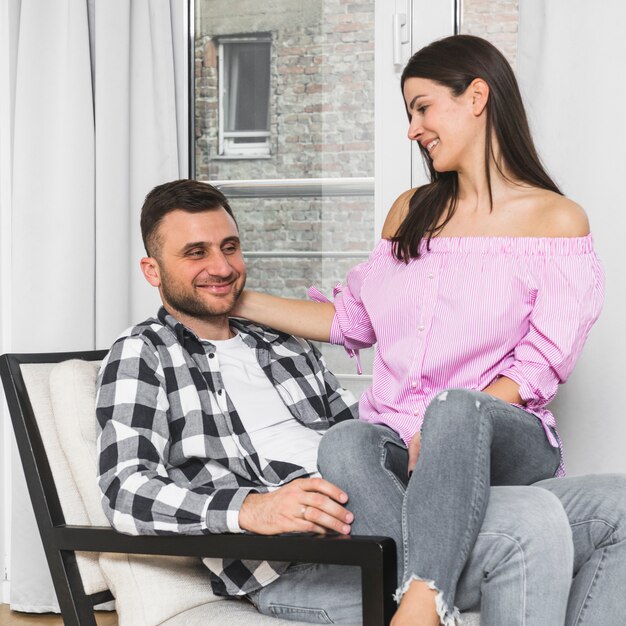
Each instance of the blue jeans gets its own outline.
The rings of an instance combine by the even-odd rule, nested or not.
[[[463,610],[481,606],[481,626],[555,626],[563,623],[572,570],[572,552],[571,535],[565,514],[557,499],[547,491],[532,487],[493,487],[482,528],[457,586],[456,604]],[[360,570],[354,567],[297,564],[288,570],[276,581],[251,595],[251,600],[262,613],[288,619],[324,624],[360,624],[362,620]],[[386,516],[376,511],[376,519],[383,519],[387,536],[402,532],[400,515],[394,516],[390,500]]]
[[[511,407],[512,412],[495,414],[497,403],[489,403],[489,396],[467,392],[448,392],[444,405],[451,400],[448,411],[464,406],[488,414],[477,419],[483,424],[464,440],[450,430],[442,406],[435,404],[424,423],[422,448],[416,472],[409,482],[406,475],[407,448],[389,428],[356,421],[342,423],[327,431],[319,450],[319,465],[323,475],[346,490],[350,497],[349,507],[354,513],[353,533],[392,536],[399,551],[399,580],[405,581],[414,575],[432,581],[449,595],[447,608],[455,605],[463,610],[480,604],[482,625],[620,625],[626,612],[626,600],[620,589],[626,581],[626,546],[624,539],[626,517],[626,478],[621,476],[597,476],[543,481],[534,487],[490,487],[489,481],[505,483],[525,480],[518,464],[531,463],[535,445],[547,444],[542,428],[528,413]],[[297,565],[251,598],[262,612],[318,623],[358,623],[360,619],[360,584],[358,570],[333,566]],[[541,436],[540,442],[525,440],[515,433],[513,450],[491,450],[491,463],[472,472],[460,471],[488,442],[506,441],[498,428],[509,421],[511,430],[528,417]],[[423,508],[412,495],[420,463],[425,466],[439,462],[439,474],[431,468],[432,480],[439,490],[429,495]],[[427,444],[443,436],[440,459],[429,459]],[[547,450],[545,463],[554,471],[559,459],[552,448]],[[452,496],[458,488],[455,481],[467,486],[459,499]],[[469,529],[479,519],[475,535]],[[443,586],[454,580],[452,592]],[[470,538],[467,555],[461,553]],[[448,609],[448,624],[455,618]],[[458,537],[450,530],[459,527]],[[501,423],[493,429],[497,417]]]
[[[408,456],[406,447],[395,431],[380,425],[358,422],[340,424],[327,432],[320,446],[318,460],[322,476],[346,490],[351,499],[356,521],[366,500],[368,522],[353,525],[353,533],[373,535],[373,529],[381,524],[391,504],[402,513],[392,537],[401,548],[398,553],[398,599],[414,579],[424,580],[440,592],[437,597],[438,610],[442,623],[453,625],[458,612],[454,608],[457,583],[481,528],[490,494],[490,485],[525,485],[553,476],[560,462],[560,450],[551,446],[539,420],[530,413],[484,393],[458,389],[442,392],[429,405],[422,425],[420,454],[411,479],[407,475]],[[367,479],[371,462],[379,462],[388,471],[371,484]],[[355,474],[357,456],[360,466]],[[346,451],[337,459],[340,449]]]

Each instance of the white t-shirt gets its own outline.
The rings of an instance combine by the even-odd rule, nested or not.
[[[257,453],[266,459],[287,462],[304,467],[311,476],[319,476],[317,469],[317,453],[322,433],[308,428],[300,423],[290,412],[281,399],[279,394],[259,365],[254,350],[246,345],[239,334],[229,340],[209,340],[214,344],[225,389],[234,405]]]

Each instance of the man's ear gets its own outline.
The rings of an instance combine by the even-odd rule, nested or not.
[[[468,91],[472,100],[472,108],[474,115],[478,116],[482,114],[488,102],[490,89],[488,84],[482,78],[477,78],[472,81],[468,88]]]
[[[161,283],[160,275],[160,271],[157,260],[152,257],[143,257],[140,262],[141,269],[143,274],[146,279],[152,286],[156,287],[160,287]]]

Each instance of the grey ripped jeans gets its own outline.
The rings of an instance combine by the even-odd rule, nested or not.
[[[457,585],[456,604],[461,610],[479,607],[482,626],[623,626],[626,611],[626,474],[584,476],[546,480],[529,487],[492,487],[485,517],[472,551]],[[360,574],[358,568],[322,565],[296,564],[272,584],[252,594],[253,601],[263,614],[318,624],[361,624],[361,599]],[[400,524],[389,506],[382,527],[392,529]],[[379,530],[375,534],[391,534],[391,530]],[[358,515],[368,515],[364,507]]]
[[[440,590],[440,614],[444,623],[455,622],[455,602],[463,609],[479,603],[482,593],[484,624],[563,624],[571,573],[571,535],[563,509],[555,498],[537,489],[505,487],[490,489],[490,485],[528,484],[552,475],[559,464],[558,450],[551,447],[536,417],[485,394],[452,389],[430,405],[422,432],[422,447],[416,468],[410,482],[407,475],[407,451],[403,442],[388,428],[357,421],[344,422],[327,431],[318,452],[321,474],[347,491],[355,518],[352,533],[392,536],[398,548],[399,579],[403,585],[415,577],[430,581]],[[277,581],[252,595],[252,600],[262,612],[317,623],[351,623],[359,621],[360,607],[358,570],[330,566],[295,565]],[[514,620],[510,604],[527,612],[540,611],[540,618]],[[546,609],[545,596],[552,598],[552,613]],[[486,592],[499,587],[498,597]]]
[[[369,484],[365,475],[358,488],[354,483],[338,483],[347,491],[354,508],[355,520],[365,517],[357,515],[363,500],[378,499],[379,510],[368,502],[365,525],[353,525],[353,532],[371,534],[385,516],[389,506],[397,506],[401,513],[400,523],[394,530],[398,554],[400,588],[396,594],[399,600],[413,579],[423,580],[438,591],[437,608],[442,624],[453,626],[459,611],[454,608],[457,584],[477,538],[486,512],[491,486],[526,485],[554,476],[560,462],[560,451],[549,443],[542,425],[534,415],[488,394],[461,389],[452,389],[441,393],[430,403],[423,422],[419,457],[411,478],[407,476],[408,450],[396,433],[385,427],[359,422],[339,426],[328,431],[320,448],[319,463],[323,476],[332,482],[343,481],[347,472],[354,476],[346,463],[331,460],[339,450],[349,447],[355,455],[377,457],[388,475],[379,484]],[[378,444],[373,447],[365,443],[371,435]]]

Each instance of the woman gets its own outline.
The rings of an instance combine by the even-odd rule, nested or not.
[[[344,285],[336,288],[334,302],[302,302],[245,292],[238,314],[309,339],[339,343],[351,351],[377,343],[372,385],[359,401],[360,421],[336,426],[325,435],[320,452],[320,471],[339,487],[352,469],[341,462],[341,445],[370,446],[372,470],[390,474],[388,489],[403,490],[402,545],[398,550],[401,583],[397,596],[400,604],[392,625],[456,624],[458,613],[454,606],[456,584],[481,525],[491,485],[526,484],[563,473],[559,441],[553,416],[546,407],[572,370],[591,327],[599,315],[603,298],[603,274],[592,244],[587,218],[580,206],[564,197],[544,170],[534,148],[517,83],[505,58],[488,41],[462,34],[437,41],[417,52],[409,61],[400,80],[409,121],[408,139],[418,142],[430,172],[431,184],[402,193],[390,210],[380,241],[367,262],[352,268]],[[364,475],[362,493],[349,493],[351,503],[372,496]],[[356,521],[352,532],[372,531]]]

